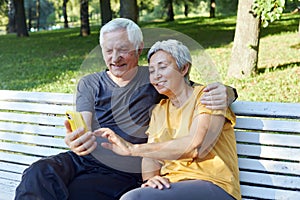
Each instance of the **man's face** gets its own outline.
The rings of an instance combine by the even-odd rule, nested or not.
[[[112,75],[116,77],[121,78],[134,68],[137,67],[138,63],[139,55],[137,54],[133,45],[128,39],[128,36],[126,30],[121,29],[111,32],[105,33],[103,34],[102,53],[106,64]]]

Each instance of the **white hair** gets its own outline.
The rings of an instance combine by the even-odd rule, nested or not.
[[[164,51],[170,54],[176,61],[177,66],[179,70],[183,70],[181,69],[188,63],[189,69],[187,73],[184,78],[186,83],[190,84],[189,76],[190,70],[192,64],[192,60],[189,49],[181,42],[177,40],[171,39],[168,40],[165,40],[156,42],[150,49],[147,56],[148,62],[149,63],[151,56],[160,50]]]
[[[137,53],[143,42],[143,36],[142,32],[140,28],[136,23],[129,19],[125,18],[117,18],[112,20],[103,26],[100,31],[99,41],[101,48],[102,46],[104,41],[103,40],[103,34],[106,33],[112,32],[118,30],[123,29],[127,31],[128,39],[133,45],[135,48],[135,49]]]

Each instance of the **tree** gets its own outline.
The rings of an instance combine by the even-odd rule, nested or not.
[[[80,0],[80,17],[81,21],[80,36],[86,36],[90,35],[90,30],[89,17],[88,4],[88,0]]]
[[[139,21],[138,20],[139,13],[137,4],[137,0],[120,0],[120,17],[127,18],[133,20],[135,22]]]
[[[64,28],[69,28],[68,21],[67,8],[67,4],[69,0],[63,0],[63,6],[62,6],[64,21]]]
[[[249,76],[256,73],[257,69],[258,56],[260,35],[260,28],[261,24],[265,27],[276,19],[279,19],[281,13],[282,13],[284,4],[284,0],[242,0],[244,1],[239,1],[238,5],[237,20],[233,46],[232,51],[230,64],[228,72],[229,77],[241,78]]]
[[[173,6],[173,0],[167,0],[167,10],[168,8],[167,15],[167,19],[165,20],[170,21],[174,21],[174,15],[175,17]]]
[[[112,12],[111,7],[110,0],[102,0],[98,1],[100,2],[101,18],[101,22],[102,26],[108,22],[112,20]]]
[[[210,0],[210,18],[215,18],[215,12],[216,4],[215,0]]]
[[[7,27],[7,32],[10,33],[14,33],[16,32],[16,28],[15,13],[16,15],[15,10],[15,8],[13,0],[9,0],[8,3],[8,19],[9,19]]]
[[[15,16],[16,22],[16,26],[17,36],[20,37],[27,37],[29,36],[26,24],[25,10],[24,7],[24,0],[14,0],[14,5],[16,12]]]

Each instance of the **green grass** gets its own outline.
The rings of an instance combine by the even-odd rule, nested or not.
[[[272,24],[267,28],[262,30],[259,55],[259,73],[254,76],[240,80],[227,78],[226,74],[229,64],[235,26],[236,17],[228,17],[212,19],[202,17],[186,18],[178,19],[174,22],[170,23],[160,22],[144,22],[139,24],[143,27],[156,27],[172,29],[183,33],[191,37],[204,47],[214,62],[221,78],[221,81],[238,89],[240,100],[259,101],[294,102],[300,102],[300,36],[297,32],[299,20],[299,15],[295,15],[285,14],[281,20]],[[76,82],[81,75],[82,69],[82,63],[86,57],[98,44],[99,27],[93,25],[91,37],[79,37],[79,29],[77,28],[44,32],[31,33],[29,38],[18,38],[14,35],[1,35],[0,38],[0,81],[0,89],[23,90],[29,91],[74,92]]]

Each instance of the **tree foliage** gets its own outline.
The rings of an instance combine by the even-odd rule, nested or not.
[[[271,23],[276,20],[280,19],[281,15],[283,12],[285,4],[285,0],[254,0],[252,7],[252,11],[255,17],[257,17],[261,19],[262,26],[265,27],[266,27]]]

